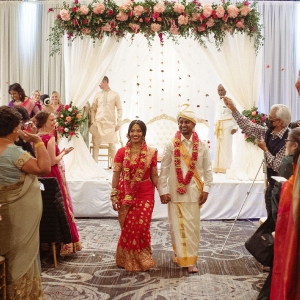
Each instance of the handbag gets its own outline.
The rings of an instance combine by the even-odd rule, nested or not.
[[[275,224],[271,214],[270,214],[265,222],[261,225],[259,227],[251,237],[245,242],[245,246],[247,250],[251,253],[256,260],[264,266],[268,266],[271,267],[273,262],[274,252],[274,238],[272,234],[275,228]]]

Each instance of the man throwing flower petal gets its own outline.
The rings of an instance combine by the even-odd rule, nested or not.
[[[200,237],[200,207],[206,202],[213,177],[210,158],[209,149],[206,143],[200,141],[197,134],[194,130],[196,123],[195,113],[188,109],[189,104],[184,104],[177,117],[179,130],[175,135],[174,139],[166,144],[161,164],[161,171],[158,183],[158,189],[162,203],[168,204],[168,212],[171,236],[173,248],[175,253],[174,260],[180,267],[187,267],[190,273],[199,272],[196,266]]]

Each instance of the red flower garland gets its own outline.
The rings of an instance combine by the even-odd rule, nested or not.
[[[127,202],[127,200],[129,205],[131,201],[131,200],[135,200],[135,194],[140,183],[145,173],[145,167],[147,150],[147,146],[145,142],[142,143],[141,147],[141,151],[138,158],[137,163],[138,166],[136,170],[132,180],[130,180],[130,158],[131,144],[132,143],[128,142],[125,147],[125,154],[123,163],[123,167],[125,196],[123,201]]]
[[[198,156],[199,138],[196,132],[192,132],[192,143],[193,141],[192,152],[191,161],[189,167],[189,169],[184,179],[183,176],[181,165],[181,154],[180,150],[181,138],[181,134],[179,130],[175,135],[174,148],[174,161],[177,178],[179,185],[177,189],[175,190],[180,194],[184,194],[187,192],[186,185],[189,184],[194,174],[195,166]]]

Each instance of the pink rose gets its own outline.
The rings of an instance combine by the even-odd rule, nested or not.
[[[251,10],[249,6],[245,6],[245,4],[241,9],[241,15],[243,16],[247,16],[249,14],[250,10]]]
[[[78,9],[78,10],[81,16],[82,15],[87,15],[89,12],[89,10],[87,6],[83,5]]]
[[[161,25],[156,23],[152,23],[151,26],[151,30],[155,32],[157,32],[161,30]]]
[[[61,9],[60,12],[61,19],[64,21],[69,21],[70,19],[70,15],[68,11],[69,10],[63,9]]]
[[[69,131],[69,135],[72,136],[75,134],[72,130],[70,133]]]
[[[158,12],[155,12],[152,16],[153,19],[156,19],[160,16]]]
[[[105,25],[101,27],[103,28],[100,28],[104,31],[111,31],[112,29],[110,25],[108,24]]]
[[[117,20],[122,21],[126,21],[128,19],[128,15],[127,14],[123,12],[119,12],[116,17]]]
[[[58,130],[61,134],[63,132],[63,128],[64,127],[60,126],[59,125]]]
[[[223,6],[219,5],[215,11],[216,11],[216,16],[217,14],[218,18],[222,18],[224,16],[225,12],[225,10]]]
[[[202,32],[206,30],[206,28],[207,27],[203,26],[203,23],[201,26],[197,27],[197,30],[200,32]]]
[[[203,11],[203,15],[207,18],[211,16],[213,10],[211,6],[212,5],[207,4],[205,6],[204,4]]]
[[[85,25],[88,24],[88,21],[85,17],[83,20],[83,24]]]
[[[107,14],[110,16],[114,15],[114,14],[113,10],[109,9],[111,10],[108,10]]]
[[[178,18],[178,24],[181,25],[187,25],[188,24],[188,20],[189,20],[187,16],[185,17],[184,15],[180,15]]]
[[[179,30],[177,26],[171,26],[170,28],[170,32],[174,35],[178,35],[179,34]]]
[[[177,3],[175,3],[173,8],[174,12],[180,13],[180,14],[184,12],[185,10],[185,9],[184,5]]]
[[[64,106],[64,109],[67,110],[71,107],[69,106],[68,104]]]
[[[78,22],[76,18],[75,17],[72,21],[74,27],[78,25]]]
[[[72,9],[72,12],[76,13],[78,9],[75,5]]]
[[[239,13],[239,9],[234,5],[230,5],[227,7],[227,11],[230,18],[235,18],[237,17]]]
[[[135,6],[133,11],[133,15],[136,16],[141,16],[144,10],[144,8],[140,5],[136,6]]]
[[[89,35],[91,32],[91,30],[87,28],[84,28],[80,31],[84,34]]]
[[[53,8],[49,8],[48,10],[48,14],[50,12],[53,12]]]
[[[266,119],[266,116],[264,114],[261,118],[261,120],[263,123]]]
[[[136,32],[140,29],[140,25],[138,24],[130,23],[129,26],[132,30]]]
[[[252,119],[251,122],[256,123],[256,120],[254,119]]]
[[[149,17],[146,17],[145,20],[146,23],[149,23],[151,21]]]
[[[236,24],[236,26],[239,28],[243,28],[241,29],[245,28],[244,21],[244,19],[239,20]]]
[[[211,17],[211,19],[210,17],[206,23],[207,27],[212,27],[215,23],[214,19]]]
[[[221,19],[226,23],[228,19],[228,14],[225,14],[223,18]]]
[[[200,19],[200,14],[198,13],[192,13],[192,17],[191,20],[195,22],[196,21],[199,19]]]
[[[257,111],[254,111],[250,114],[253,116],[257,115]]]
[[[127,1],[119,6],[119,9],[122,10],[126,11],[126,10],[130,9],[133,4],[132,4],[131,0],[127,0]]]
[[[93,12],[96,14],[101,14],[105,11],[105,7],[103,3],[96,3],[94,7]]]
[[[153,11],[156,12],[161,13],[165,11],[165,7],[163,3],[161,2],[157,3],[153,8]]]

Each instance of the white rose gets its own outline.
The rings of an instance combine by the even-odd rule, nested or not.
[[[70,113],[72,110],[71,106],[68,110]]]
[[[64,131],[67,132],[70,130],[67,128],[65,128]]]

